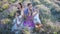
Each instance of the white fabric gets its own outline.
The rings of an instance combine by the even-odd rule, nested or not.
[[[41,24],[41,20],[39,18],[39,13],[37,13],[34,17],[34,23],[38,23],[37,22]]]
[[[13,20],[13,24],[14,24],[12,28],[12,31],[20,29],[22,26],[22,16],[21,15],[19,16]],[[19,27],[17,25],[18,23]]]

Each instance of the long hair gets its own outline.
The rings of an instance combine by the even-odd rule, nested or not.
[[[31,4],[32,3],[28,3],[27,6],[30,6]]]
[[[21,7],[22,9],[22,6],[23,8],[22,3],[18,3]]]

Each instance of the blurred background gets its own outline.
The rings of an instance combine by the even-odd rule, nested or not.
[[[46,33],[53,34],[60,34],[60,0],[0,0],[0,34],[11,34],[12,22],[14,18],[14,13],[15,13],[17,8],[15,7],[18,2],[20,2],[24,4],[25,2],[25,4],[29,2],[31,2],[33,6],[34,8],[34,6],[38,6],[39,7],[40,15],[40,19],[43,25],[43,29],[42,27],[43,31],[40,33],[43,34],[48,34]]]

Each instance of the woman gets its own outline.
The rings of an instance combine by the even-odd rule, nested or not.
[[[27,7],[24,12],[25,18],[24,16],[25,19],[23,23],[24,27],[24,29],[27,29],[29,33],[30,34],[32,34],[33,29],[35,25],[33,21],[33,17],[32,12],[33,12],[32,8],[32,4],[30,2],[29,4],[28,2]],[[27,34],[27,33],[26,32],[26,34]]]
[[[23,3],[18,3],[17,6],[18,10],[22,11],[21,12],[22,17],[23,16],[23,12],[24,8],[22,4]]]

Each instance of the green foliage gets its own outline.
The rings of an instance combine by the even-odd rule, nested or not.
[[[15,0],[8,0],[11,5],[13,3],[17,1]]]
[[[2,2],[0,0],[0,5],[2,5]]]
[[[11,12],[10,15],[12,17],[13,17],[15,12]]]
[[[39,0],[34,0],[36,1],[32,1],[32,5],[35,6],[36,5],[40,5],[41,4]]]
[[[9,4],[3,4],[2,8],[5,9],[7,9],[9,6]]]
[[[4,24],[7,24],[11,22],[11,20],[7,18],[3,19],[0,21]]]
[[[12,17],[14,17],[14,15],[16,11],[17,10],[12,10],[12,12],[10,12],[9,16]]]
[[[20,0],[18,1],[22,3],[24,1],[25,0]]]
[[[51,21],[54,22],[56,21],[56,19],[52,14],[51,16]]]
[[[0,17],[4,18],[7,18],[9,14],[9,12],[7,10],[2,12],[2,16]],[[6,11],[7,11],[7,12],[6,13]]]
[[[57,34],[57,32],[54,32],[54,34]]]
[[[4,9],[0,8],[0,12],[3,12],[3,10]]]
[[[10,0],[11,2],[15,2],[17,0]]]
[[[5,34],[9,34],[10,33],[11,34],[12,22],[12,20],[7,18],[1,20],[1,24],[4,26],[0,27],[0,33]]]

